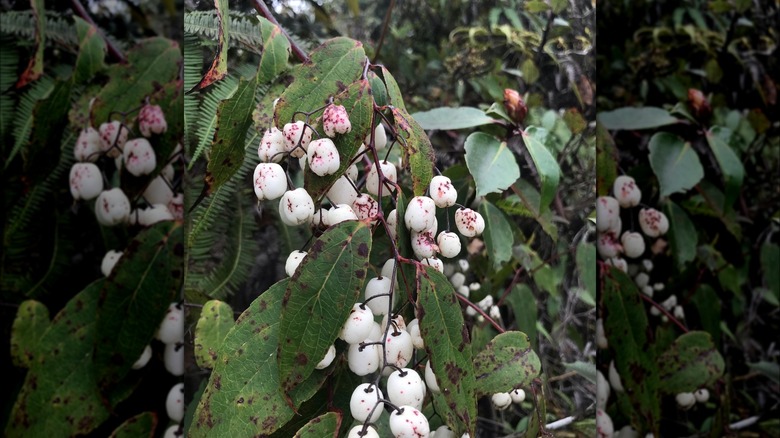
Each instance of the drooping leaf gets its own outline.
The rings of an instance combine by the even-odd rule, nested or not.
[[[288,69],[288,61],[290,54],[290,44],[288,40],[284,35],[280,28],[263,17],[259,17],[261,34],[263,39],[263,51],[258,71],[258,84],[272,83],[277,77]]]
[[[536,353],[532,350],[529,337],[524,333],[517,331],[508,331],[498,335],[478,354],[474,358],[474,370],[476,374],[476,392],[478,396],[493,394],[500,392],[508,392],[516,387],[525,387],[541,374],[541,363]]]
[[[617,175],[618,153],[613,139],[603,124],[597,122],[596,127],[596,161],[597,183],[597,192],[599,196],[605,196],[609,195]]]
[[[122,379],[152,339],[170,304],[177,297],[183,272],[183,229],[181,224],[166,221],[158,223],[139,233],[124,252],[105,283],[101,293],[96,321],[96,341],[94,359],[98,380],[102,387],[106,388]]]
[[[228,16],[229,10],[228,0],[214,0],[215,7],[218,21],[217,46],[217,51],[211,65],[201,80],[191,91],[200,90],[224,78],[227,73],[228,63],[227,58],[229,46],[230,25],[230,21]]]
[[[668,111],[657,107],[643,107],[639,108],[629,107],[625,107],[610,111],[597,113],[597,121],[609,130],[633,130],[650,129],[677,123],[680,121],[671,116]]]
[[[307,112],[322,107],[329,97],[335,96],[343,91],[353,82],[360,78],[366,58],[364,50],[360,42],[344,37],[338,37],[325,42],[311,53],[311,62],[298,65],[294,67],[292,75],[295,79],[281,96],[276,107],[274,120],[277,126],[281,126],[292,121],[294,113],[298,111]]]
[[[652,169],[658,179],[660,187],[660,196],[665,197],[674,193],[683,193],[697,184],[704,177],[704,171],[698,156],[690,145],[677,135],[665,132],[660,132],[653,135],[650,140],[649,147],[650,154],[649,158]]]
[[[483,234],[483,238],[487,247],[489,257],[492,261],[493,269],[497,271],[501,268],[502,264],[510,260],[512,255],[512,246],[514,242],[514,238],[510,224],[506,217],[497,207],[485,200],[479,205],[479,211],[485,222],[485,229]]]
[[[652,345],[646,334],[648,325],[647,314],[634,281],[626,274],[615,267],[602,267],[601,277],[602,285],[600,298],[605,312],[603,317],[605,334],[615,361],[615,366],[625,388],[632,388],[632,392],[626,392],[631,409],[630,420],[633,427],[639,430],[650,430],[657,435],[660,421],[659,382],[657,365],[651,355]]]
[[[155,430],[157,426],[158,420],[157,414],[153,412],[143,412],[128,419],[115,429],[109,437],[110,438],[139,438],[144,437],[153,438]]]
[[[670,200],[666,203],[665,210],[670,224],[669,231],[669,238],[671,245],[674,258],[679,268],[682,268],[686,263],[694,260],[698,243],[698,233],[693,223],[685,211],[675,203]]]
[[[348,114],[352,128],[350,132],[343,135],[339,135],[333,140],[339,152],[340,158],[340,168],[331,175],[319,176],[310,171],[305,173],[305,188],[315,201],[320,199],[337,179],[345,173],[350,164],[350,160],[354,157],[365,137],[369,133],[373,108],[369,82],[365,80],[354,81],[346,90],[334,97],[334,103],[344,106]]]
[[[43,65],[46,35],[46,18],[45,13],[44,0],[32,0],[30,3],[35,19],[35,43],[32,57],[30,59],[27,66],[20,76],[14,88],[21,88],[41,77],[43,73],[44,63]]]
[[[414,113],[412,116],[420,125],[424,130],[453,130],[469,128],[493,123],[494,119],[486,115],[484,111],[473,107],[459,107],[453,108],[445,107],[441,107],[427,111]]]
[[[280,383],[282,391],[288,394],[311,375],[316,365],[324,356],[337,337],[361,291],[365,279],[372,242],[368,224],[360,221],[346,221],[331,228],[315,241],[289,282],[282,304],[279,332],[278,357]]]
[[[725,369],[724,360],[720,353],[716,350],[709,333],[701,331],[691,331],[677,338],[668,350],[661,354],[657,359],[660,381],[660,390],[666,393],[692,392],[699,388],[709,386],[722,376]]]
[[[195,327],[194,353],[196,361],[200,367],[209,369],[213,368],[218,356],[217,352],[227,334],[234,325],[233,311],[229,304],[218,300],[211,300],[205,303],[201,311],[201,315]]]
[[[243,163],[244,157],[246,133],[252,123],[252,112],[254,108],[257,85],[256,80],[241,78],[237,89],[233,95],[219,104],[217,111],[217,124],[212,142],[211,153],[207,168],[206,181],[210,190],[214,190],[228,181],[236,173]]]
[[[50,318],[48,308],[43,304],[34,300],[26,300],[20,304],[11,329],[11,356],[14,366],[29,368],[38,355],[39,341],[50,325]]]
[[[413,192],[415,196],[424,195],[433,176],[433,168],[435,164],[435,157],[431,143],[425,132],[415,120],[402,108],[394,107],[392,111],[400,142],[403,146],[404,150],[404,164],[408,163],[412,178]]]
[[[575,361],[576,362],[566,363],[563,364],[566,369],[571,370],[576,372],[585,378],[593,384],[597,384],[597,370],[595,365],[591,362]]]
[[[73,79],[77,83],[82,83],[89,82],[101,70],[105,67],[104,60],[106,49],[105,43],[95,27],[90,25],[79,17],[74,17],[77,32],[79,40],[79,51],[76,60]]]
[[[99,296],[105,280],[100,278],[71,299],[55,317],[40,341],[37,355],[31,365],[8,421],[5,432],[5,437],[56,436],[86,434],[90,432],[109,417],[109,412],[99,391],[95,377],[96,367],[91,359],[96,331],[96,315]]]
[[[329,437],[337,438],[342,421],[342,414],[335,412],[329,412],[312,419],[295,434],[294,438],[324,438]]]
[[[523,133],[523,140],[530,154],[536,168],[541,184],[540,192],[541,196],[540,201],[540,210],[545,210],[554,197],[557,190],[560,179],[560,169],[555,159],[549,150],[545,145],[542,139],[548,135],[546,129],[530,126]]]
[[[421,334],[439,387],[441,391],[439,396],[445,403],[437,403],[437,412],[449,427],[459,435],[466,433],[474,434],[477,416],[476,403],[477,386],[468,329],[464,322],[461,308],[452,286],[448,279],[434,268],[417,266],[418,295],[417,300],[417,314]]]
[[[706,138],[711,150],[717,161],[724,180],[724,185],[725,203],[722,208],[728,211],[739,194],[744,177],[744,167],[739,159],[727,142],[723,139],[730,136],[730,129],[718,126],[714,126],[710,130],[706,132]]]
[[[282,300],[290,279],[284,279],[274,285],[253,301],[237,320],[235,325],[227,335],[218,351],[218,357],[206,388],[198,404],[188,434],[193,437],[270,435],[296,415],[279,390],[279,370],[275,355],[277,348]],[[293,406],[297,407],[314,395],[328,376],[319,370],[289,394]]]
[[[496,137],[480,132],[476,132],[469,135],[465,143],[465,158],[469,171],[474,178],[476,185],[476,196],[478,197],[495,192],[499,193],[511,186],[520,176],[520,171],[514,156],[505,142],[500,142]]]
[[[381,76],[383,80],[386,87],[387,95],[389,99],[388,103],[399,109],[406,111],[406,109],[403,98],[400,88],[391,73],[383,65],[381,68]]]

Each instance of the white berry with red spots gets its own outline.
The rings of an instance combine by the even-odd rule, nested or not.
[[[77,161],[84,162],[84,161],[95,162],[98,158],[102,149],[101,148],[101,144],[100,135],[96,129],[90,127],[81,130],[74,147],[74,156]]]
[[[391,328],[385,339],[385,344],[386,362],[398,368],[404,368],[410,361],[414,352],[414,348],[411,337],[407,331],[400,329],[397,331]]]
[[[171,303],[163,320],[158,329],[156,337],[162,342],[167,344],[179,341],[183,338],[184,332],[184,313],[180,303]]]
[[[293,250],[289,255],[285,263],[285,271],[288,276],[292,277],[295,272],[300,264],[306,256],[308,252],[297,250]]]
[[[615,257],[622,252],[623,249],[617,238],[614,234],[608,232],[598,233],[597,240],[597,250],[600,256],[606,259]]]
[[[377,421],[383,411],[382,407],[378,406],[374,409],[380,399],[384,398],[382,392],[376,385],[369,383],[364,383],[356,387],[352,394],[350,401],[350,411],[353,418],[360,422],[366,422],[373,423]]]
[[[104,256],[101,263],[101,271],[104,276],[108,277],[112,271],[114,267],[123,254],[123,252],[119,251],[109,250]]]
[[[147,104],[143,106],[139,112],[138,119],[139,130],[144,137],[149,137],[153,134],[161,134],[167,132],[167,123],[163,112],[160,106]]]
[[[467,237],[473,237],[479,235],[484,231],[485,225],[484,218],[477,212],[468,208],[461,208],[456,211],[454,216],[457,229],[463,235]]]
[[[327,198],[335,205],[342,204],[351,205],[358,198],[358,193],[351,178],[345,175],[343,175],[336,180],[328,191],[327,194]]]
[[[184,413],[184,383],[177,383],[170,389],[166,399],[166,411],[169,418],[175,422],[179,422],[183,419]]]
[[[433,231],[423,231],[421,232],[411,231],[411,244],[413,252],[418,259],[423,259],[433,257],[439,250]]]
[[[611,438],[614,433],[614,428],[613,423],[611,419],[607,413],[601,409],[597,409],[596,414],[596,418],[597,438]]]
[[[266,130],[262,138],[258,147],[258,157],[263,162],[272,162],[279,163],[284,157],[284,152],[286,151],[284,134],[275,127],[272,127],[268,130]]]
[[[376,339],[371,339],[371,335],[360,343],[350,344],[347,355],[348,368],[355,374],[359,376],[364,376],[373,373],[377,371],[381,361],[381,346],[377,344],[361,345],[362,342],[371,342],[381,340],[381,335]]]
[[[389,196],[395,189],[393,183],[397,182],[397,171],[394,164],[385,160],[379,161],[379,169],[375,162],[371,167],[367,175],[366,184],[366,189],[370,194],[378,196],[380,182],[379,173],[380,169],[384,178],[392,183],[386,181],[382,187],[382,196]]]
[[[596,203],[596,226],[598,231],[603,232],[611,229],[615,227],[616,221],[618,221],[620,217],[620,207],[617,199],[609,196],[602,196],[597,198]]]
[[[641,200],[641,191],[636,184],[634,178],[624,175],[616,178],[613,185],[613,193],[621,208],[630,208],[638,205]]]
[[[419,410],[412,406],[405,405],[399,406],[398,410],[391,414],[389,423],[391,431],[395,438],[428,438],[430,434],[430,429],[428,421],[424,414]]]
[[[340,168],[340,158],[338,150],[332,140],[328,138],[322,138],[311,142],[308,147],[307,152],[309,169],[318,176],[324,176],[333,174]]]
[[[327,136],[332,138],[336,136],[336,134],[345,134],[351,132],[351,123],[345,107],[341,105],[329,105],[324,111],[322,117],[323,130]]]
[[[297,158],[304,156],[311,140],[313,131],[301,121],[285,124],[283,130],[283,134],[285,141],[285,149],[292,157]]]
[[[280,217],[283,223],[289,226],[296,226],[301,224],[310,222],[314,214],[314,204],[312,199],[306,190],[301,188],[285,192],[280,201],[279,208]]]
[[[369,220],[374,221],[379,211],[379,207],[378,203],[374,198],[367,194],[364,193],[359,195],[351,205],[359,220]]]
[[[427,257],[429,258],[424,258],[421,262],[426,265],[430,266],[434,268],[441,273],[444,273],[444,264],[442,260],[436,257]]]
[[[639,213],[639,223],[643,233],[647,236],[653,238],[663,235],[668,231],[669,223],[665,214],[655,209],[646,209],[642,208]]]
[[[407,405],[415,407],[417,409],[422,409],[422,407],[426,392],[425,385],[417,372],[408,368],[402,368],[391,373],[387,380],[386,389],[387,395],[390,401],[396,405]]]
[[[432,198],[424,196],[416,196],[411,199],[405,211],[404,220],[406,225],[410,230],[420,232],[430,228],[434,225],[436,220],[435,213],[436,206]]]
[[[113,158],[122,155],[122,151],[127,141],[129,130],[118,121],[102,123],[99,128],[101,150],[106,153],[109,157]]]
[[[155,169],[157,164],[156,159],[156,155],[149,141],[143,138],[137,138],[126,142],[123,151],[123,159],[125,168],[134,176],[140,176],[149,174]]]
[[[271,200],[276,199],[285,194],[287,190],[287,178],[284,170],[279,164],[273,163],[261,163],[256,166],[253,174],[254,190],[258,200]]]
[[[339,337],[349,344],[357,344],[367,339],[371,332],[374,322],[374,316],[370,308],[366,305],[357,302],[353,307],[347,320],[342,327]]]
[[[89,200],[98,196],[103,190],[103,178],[99,168],[94,163],[75,163],[71,168],[69,177],[70,189],[71,194],[75,200]]]
[[[101,225],[108,226],[113,226],[128,220],[130,213],[130,204],[129,200],[123,191],[119,187],[101,192],[98,196],[95,205],[95,212],[97,220]]]
[[[457,191],[452,184],[451,179],[443,175],[439,175],[432,178],[429,188],[430,195],[438,208],[445,208],[454,205],[457,199]]]
[[[373,427],[367,427],[365,432],[363,432],[363,425],[358,425],[351,428],[346,438],[381,438]]]

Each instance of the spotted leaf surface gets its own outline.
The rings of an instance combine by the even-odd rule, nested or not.
[[[263,50],[257,76],[258,80],[258,84],[263,84],[273,82],[278,76],[288,69],[288,61],[290,54],[290,44],[288,40],[284,35],[279,27],[273,24],[263,17],[259,17],[260,29],[263,40]]]
[[[362,290],[368,266],[372,240],[368,224],[360,221],[347,221],[331,228],[315,241],[288,284],[283,300],[279,332],[278,359],[281,390],[288,394],[308,378],[338,336],[340,330]]]
[[[433,167],[435,162],[435,158],[432,146],[428,137],[423,129],[419,124],[405,109],[396,107],[392,109],[396,129],[399,137],[399,141],[403,148],[404,154],[404,166],[409,166],[411,172],[413,191],[415,196],[420,196],[425,193],[433,176]]]
[[[330,437],[337,438],[342,419],[341,414],[334,412],[328,412],[311,420],[295,434],[294,438],[321,438]]]
[[[29,368],[36,356],[39,346],[39,342],[41,338],[50,325],[50,318],[48,308],[43,304],[34,300],[26,300],[19,306],[11,331],[11,357],[14,365]]]
[[[192,90],[200,90],[225,77],[227,73],[228,63],[227,58],[229,46],[229,27],[230,21],[228,16],[229,10],[228,0],[214,0],[214,4],[217,12],[218,27],[217,34],[218,43],[215,57],[210,67],[201,80]]]
[[[441,391],[434,399],[437,412],[444,420],[446,424],[460,435],[467,432],[474,436],[477,415],[476,402],[477,398],[476,379],[468,330],[464,322],[461,307],[450,282],[444,275],[430,267],[417,267],[418,294],[417,303],[420,332],[425,344],[425,348],[431,362],[431,366]]]
[[[692,331],[678,337],[668,349],[659,356],[657,360],[661,385],[660,389],[667,393],[692,392],[699,388],[709,386],[722,376],[725,369],[724,359],[716,348],[709,333],[701,331]]]
[[[217,300],[210,300],[204,304],[199,318],[195,328],[195,333],[194,350],[195,358],[199,366],[205,368],[213,368],[217,358],[217,352],[225,337],[234,324],[233,311],[230,305],[224,302]]]
[[[217,353],[217,358],[212,374],[195,411],[188,436],[195,437],[229,436],[239,437],[271,434],[293,418],[294,412],[279,390],[279,371],[276,358],[282,300],[290,280],[284,279],[274,285],[252,302],[247,310],[240,315],[235,325],[227,334]],[[297,407],[314,395],[327,377],[324,372],[317,372],[289,394],[291,403]]]
[[[476,392],[478,396],[493,394],[499,392],[508,392],[512,389],[519,386],[527,387],[541,372],[541,365],[540,360],[536,353],[532,350],[529,337],[524,333],[516,331],[508,331],[493,338],[482,351],[474,357],[474,370],[476,374]]]
[[[130,418],[124,422],[113,431],[109,438],[129,438],[154,437],[154,433],[158,423],[158,418],[156,413],[152,412],[144,412]]]

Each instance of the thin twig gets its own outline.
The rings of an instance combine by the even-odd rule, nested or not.
[[[108,49],[109,53],[121,63],[126,64],[127,60],[123,53],[111,42],[97,25],[83,6],[78,0],[71,0],[72,7],[77,14],[89,24],[95,27],[98,33],[104,40]]]
[[[280,30],[290,43],[292,52],[301,62],[306,63],[311,61],[308,55],[290,36],[286,31],[278,22],[263,0],[253,0],[252,3],[255,9],[265,18],[273,24],[279,27]]]
[[[387,10],[383,21],[382,28],[379,41],[376,48],[372,62],[372,63],[376,63],[378,59],[387,31],[389,27],[389,23],[393,9],[395,4],[395,0],[391,0]]]

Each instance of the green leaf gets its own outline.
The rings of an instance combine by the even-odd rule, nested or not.
[[[780,264],[780,246],[776,245],[776,244],[764,243],[761,247],[760,257],[761,267],[764,277],[764,283],[769,290],[776,298],[780,300],[780,272],[777,268]]]
[[[229,0],[214,0],[215,10],[216,8],[218,26],[217,33],[217,51],[211,65],[201,80],[191,91],[200,90],[227,76],[228,62],[227,58],[230,38]]]
[[[331,175],[319,176],[309,170],[305,174],[305,187],[313,200],[319,200],[336,180],[347,171],[351,160],[356,154],[370,130],[373,107],[372,97],[369,82],[365,80],[354,81],[346,90],[334,97],[334,103],[344,106],[349,116],[352,127],[350,133],[339,135],[333,140],[339,152],[340,158],[340,168]]]
[[[261,34],[263,39],[263,50],[257,75],[257,81],[258,85],[273,82],[277,77],[288,69],[288,61],[290,54],[290,43],[283,33],[280,28],[263,17],[259,17]]]
[[[514,238],[510,224],[504,214],[497,207],[485,200],[479,205],[479,211],[485,221],[485,228],[483,236],[492,265],[494,270],[498,271],[501,267],[503,263],[510,260],[512,256],[512,247],[514,242]]]
[[[674,342],[671,347],[658,357],[657,361],[661,385],[660,390],[667,393],[692,392],[701,387],[710,386],[722,376],[725,369],[725,364],[722,356],[715,348],[709,333],[701,331],[692,331],[678,337]]]
[[[39,341],[50,325],[50,317],[48,309],[44,304],[34,300],[26,300],[20,304],[11,329],[11,356],[14,366],[29,368],[38,355]]]
[[[85,21],[79,17],[74,16],[79,42],[79,51],[76,59],[73,79],[75,83],[81,83],[90,82],[98,72],[105,67],[104,60],[106,49],[105,43],[95,26],[90,25]]]
[[[678,136],[667,132],[660,132],[653,135],[649,142],[650,160],[651,166],[659,181],[661,198],[674,193],[683,193],[697,184],[705,175],[699,158],[689,143]]]
[[[595,364],[590,362],[576,361],[571,363],[565,363],[563,364],[566,369],[576,372],[585,378],[592,383],[597,385],[597,370]]]
[[[632,392],[626,392],[631,407],[630,422],[636,430],[648,430],[658,434],[660,420],[659,381],[657,366],[651,355],[652,345],[647,337],[646,330],[648,326],[647,314],[634,281],[626,274],[613,266],[601,270],[602,291],[600,298],[605,313],[603,317],[605,334],[609,342],[609,347],[615,359],[615,366],[625,388],[632,388]]]
[[[476,401],[476,378],[470,345],[468,329],[464,322],[461,307],[450,282],[445,276],[433,268],[418,265],[417,270],[418,293],[417,302],[417,313],[421,335],[441,392],[439,394],[446,403],[437,403],[437,412],[449,427],[459,435],[466,433],[475,434],[477,416]]]
[[[727,211],[739,195],[744,177],[744,168],[741,162],[734,152],[724,139],[724,136],[729,137],[731,131],[727,128],[717,126],[713,126],[706,134],[707,141],[717,161],[723,176],[725,188],[724,192],[725,196],[725,203],[722,208]]]
[[[528,84],[533,84],[539,79],[540,73],[534,61],[530,58],[526,58],[523,62],[520,67],[523,75],[523,77]]]
[[[233,311],[229,304],[218,300],[210,300],[204,304],[199,318],[195,328],[194,353],[196,361],[200,367],[209,369],[213,368],[217,358],[217,352],[225,337],[230,330],[234,326]]]
[[[514,183],[520,176],[520,170],[514,156],[507,146],[506,142],[501,142],[496,137],[480,132],[476,132],[469,135],[465,142],[465,158],[467,166],[476,183],[476,196],[480,197],[493,192],[501,193]]]
[[[458,107],[454,108],[440,107],[428,111],[415,113],[411,115],[421,126],[424,130],[455,130],[475,127],[494,123],[494,119],[486,115],[484,111],[473,107]]]
[[[567,0],[551,0],[550,2],[552,9],[555,14],[558,14],[567,8],[568,4],[569,4]]]
[[[596,154],[597,190],[598,196],[608,196],[610,193],[615,180],[617,176],[618,153],[613,138],[603,124],[597,122],[596,127]]]
[[[539,357],[531,348],[529,337],[524,333],[517,331],[508,331],[498,335],[478,354],[474,358],[474,370],[476,374],[476,392],[478,396],[493,394],[499,392],[508,392],[514,388],[521,387],[526,387],[541,374],[541,363]]]
[[[46,34],[46,17],[44,4],[44,0],[31,0],[30,3],[35,19],[35,34],[34,53],[29,62],[26,68],[20,76],[15,86],[18,89],[40,78],[43,73],[44,67],[44,57]],[[8,90],[1,90],[4,92]]]
[[[217,126],[214,133],[206,177],[206,181],[211,191],[227,182],[240,168],[244,160],[246,133],[252,123],[252,114],[255,104],[255,95],[257,87],[256,79],[241,78],[236,92],[229,98],[219,103],[217,111]]]
[[[381,76],[385,84],[389,101],[388,103],[399,109],[406,111],[406,109],[403,98],[400,88],[391,73],[383,65],[381,68]]]
[[[669,220],[670,225],[669,232],[669,239],[671,243],[672,253],[677,264],[678,268],[682,269],[686,263],[694,260],[696,255],[696,250],[698,243],[698,233],[693,223],[688,216],[685,210],[670,200],[665,205],[666,214]]]
[[[526,284],[516,284],[506,300],[514,313],[517,329],[527,334],[530,339],[531,345],[534,350],[538,350],[538,344],[537,323],[538,319],[537,301],[530,287]]]
[[[633,130],[650,129],[678,123],[679,120],[671,116],[668,111],[657,107],[644,107],[640,108],[630,107],[625,107],[613,111],[601,112],[597,114],[597,119],[607,130]]]
[[[230,330],[218,352],[218,357],[206,388],[198,404],[188,435],[194,437],[269,435],[281,427],[294,416],[294,412],[279,390],[279,371],[275,355],[277,348],[282,301],[290,279],[284,279],[274,285],[253,301],[237,320],[235,326]],[[328,375],[322,372],[317,372],[290,394],[291,404],[297,408],[316,393]]]
[[[157,414],[153,412],[143,412],[128,419],[115,429],[109,437],[110,438],[139,438],[144,437],[153,438],[158,422]]]
[[[295,79],[284,92],[277,104],[275,114],[275,126],[281,126],[293,120],[293,114],[298,111],[308,112],[321,107],[329,98],[342,92],[347,86],[360,78],[366,58],[364,50],[360,42],[344,37],[338,37],[325,42],[311,53],[311,63],[297,64],[293,70],[292,75]]]
[[[408,163],[412,178],[413,191],[415,196],[421,196],[426,192],[433,176],[433,168],[435,164],[435,156],[430,141],[425,132],[415,120],[404,109],[395,107],[392,110],[399,142],[403,145],[404,153],[404,164]]]
[[[338,434],[342,421],[342,414],[335,412],[329,412],[312,419],[295,434],[294,438],[324,438],[330,436],[334,438],[338,438]]]
[[[366,222],[346,221],[331,228],[315,241],[290,281],[283,299],[279,333],[278,359],[281,390],[287,395],[310,376],[319,362],[336,339],[361,291],[365,279],[372,242],[370,228]]]
[[[67,112],[70,107],[71,93],[73,87],[70,81],[57,81],[50,95],[45,99],[37,102],[33,114],[33,122],[32,131],[26,149],[22,150],[22,154],[24,161],[24,169],[28,183],[34,185],[48,177],[57,166],[60,153],[60,134],[66,129],[67,121]]]
[[[541,187],[540,210],[545,210],[554,197],[557,190],[560,179],[560,169],[555,159],[548,149],[543,143],[548,134],[547,130],[537,127],[529,126],[523,133],[523,140],[530,154],[535,166],[541,182]]]
[[[596,249],[593,243],[583,242],[577,245],[576,256],[576,263],[581,284],[585,289],[593,301],[597,295],[597,274]]]
[[[96,321],[97,331],[94,358],[98,381],[104,389],[123,378],[153,337],[169,306],[178,293],[182,276],[183,254],[183,227],[179,224],[167,221],[158,223],[138,234],[128,246],[107,279],[101,293]]]
[[[721,339],[722,335],[721,324],[723,320],[721,316],[721,311],[723,304],[718,295],[709,284],[702,284],[696,291],[692,299],[694,306],[694,311],[698,314],[701,324],[701,328],[709,333],[718,347],[721,343]]]
[[[780,367],[777,363],[765,361],[760,361],[753,363],[747,363],[751,370],[759,372],[763,374],[769,378],[777,384],[780,384]]]
[[[71,299],[55,317],[39,343],[38,355],[32,363],[9,418],[5,433],[5,437],[58,436],[69,436],[89,433],[110,416],[107,407],[97,387],[95,376],[96,368],[92,360],[92,355],[96,330],[95,314],[98,308],[98,300],[105,280],[101,279],[91,284]]]

